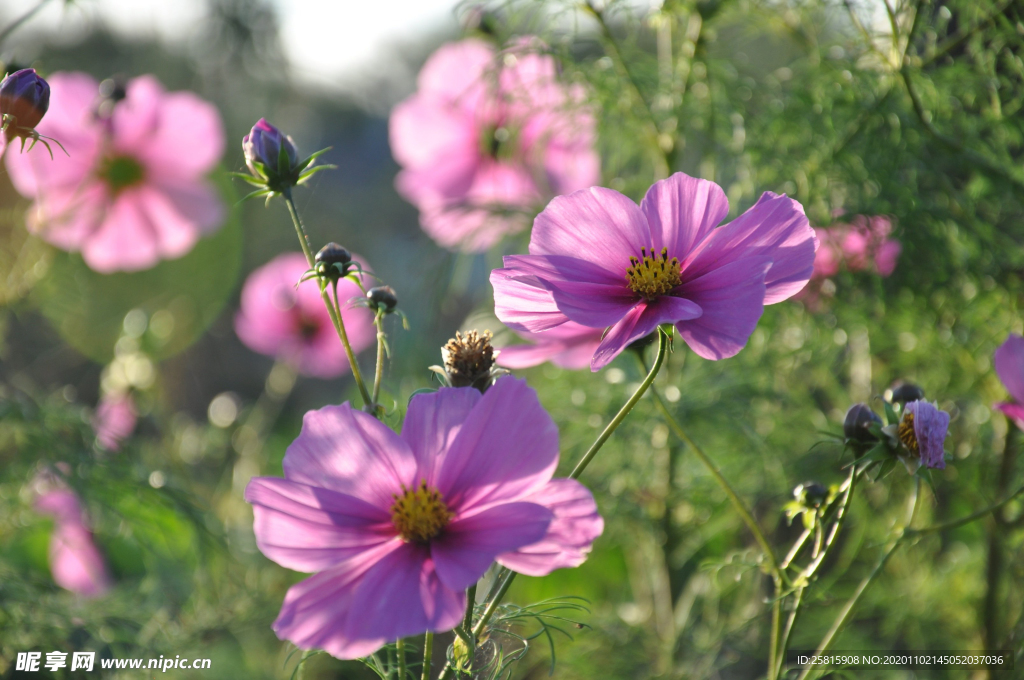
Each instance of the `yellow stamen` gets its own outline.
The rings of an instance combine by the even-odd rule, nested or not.
[[[403,488],[403,495],[394,495],[395,501],[391,507],[392,523],[406,542],[427,542],[441,534],[454,515],[449,511],[440,494],[436,489],[429,488],[424,480],[420,486],[411,490]]]
[[[914,416],[913,412],[906,412],[901,421],[898,428],[898,436],[900,440],[914,456],[919,455],[919,446],[914,427]]]
[[[662,248],[660,256],[656,256],[653,247],[649,256],[646,248],[641,248],[641,259],[631,255],[630,260],[631,266],[627,268],[626,275],[627,283],[631,290],[649,300],[668,293],[681,283],[681,273],[679,260],[674,257],[669,260],[667,248]]]

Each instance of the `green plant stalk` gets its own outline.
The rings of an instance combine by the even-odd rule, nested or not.
[[[664,363],[669,348],[669,335],[659,328],[659,341],[657,357],[645,379],[591,446],[568,477],[576,480],[586,468],[604,444],[650,387]],[[504,566],[496,577],[496,583],[501,583],[494,595],[489,601],[480,618],[470,631],[475,640],[482,633],[486,625],[494,614],[517,574]],[[454,668],[449,662],[440,675],[438,680],[446,680],[452,676]],[[471,616],[469,609],[466,618]]]
[[[477,584],[474,583],[467,591],[467,607],[462,628],[467,631],[472,630],[473,617],[477,588]]]
[[[336,281],[333,288],[334,292],[334,301],[332,302],[325,285],[321,284],[321,295],[344,348],[355,380],[362,396],[365,406],[370,406],[375,403],[366,387],[356,358],[348,338],[337,301]],[[315,267],[315,259],[310,244],[298,211],[289,189],[282,194],[286,203],[304,254],[311,269]]]
[[[377,311],[374,321],[375,326],[377,330],[377,347],[376,364],[372,396],[372,403],[376,406],[378,402],[384,364],[386,336],[383,327],[383,312]]]
[[[396,649],[398,658],[399,672],[399,680],[407,680],[407,672],[406,657],[405,642],[404,638],[399,638],[396,642]]]
[[[848,621],[860,598],[878,575],[895,551],[910,534],[908,530],[914,519],[920,497],[920,477],[915,479],[914,490],[908,503],[909,509],[907,518],[900,529],[895,532],[889,543],[873,569],[862,581],[842,609],[830,628],[820,642],[814,655],[819,656],[823,654],[828,650],[838,633]],[[805,680],[812,671],[817,670],[811,666],[806,666],[796,680]]]
[[[425,634],[424,639],[423,664],[421,676],[421,680],[430,680],[432,671],[432,657],[434,634],[428,630]]]
[[[986,651],[990,652],[999,648],[1002,636],[1000,622],[1002,609],[999,596],[1003,577],[1005,559],[1003,535],[1005,520],[1001,507],[993,512],[993,520],[989,528],[986,579],[986,591],[982,606],[983,636]],[[1017,454],[1016,442],[1019,430],[1011,419],[1007,418],[1008,429],[1004,443],[996,486],[997,496],[1005,496],[1010,478],[1014,470]],[[990,672],[996,668],[990,667]]]
[[[669,338],[666,332],[658,328],[659,343],[657,356],[653,365],[647,373],[646,378],[595,441],[569,475],[570,479],[578,479],[600,449],[611,435],[652,385],[664,362],[668,350]],[[644,365],[641,357],[640,364]]]
[[[753,535],[768,561],[771,574],[786,584],[787,580],[780,567],[774,552],[763,533],[743,501],[700,446],[692,440],[671,413],[657,389],[652,389],[656,403],[674,434],[690,447],[718,483],[730,500],[734,508]]]

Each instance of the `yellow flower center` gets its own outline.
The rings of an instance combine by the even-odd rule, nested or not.
[[[911,412],[906,412],[901,421],[898,428],[898,436],[900,440],[910,451],[913,455],[919,455],[919,446],[914,427],[914,414]]]
[[[652,246],[649,256],[645,247],[641,249],[641,259],[631,255],[630,260],[631,266],[627,268],[626,275],[627,283],[631,290],[649,300],[656,298],[669,292],[681,283],[680,262],[674,257],[669,261],[667,248],[662,248],[660,256],[656,256]]]
[[[394,495],[395,501],[391,507],[392,523],[406,542],[426,542],[438,536],[448,524],[453,516],[436,489],[429,488],[424,480],[419,487],[410,490],[403,487],[403,495]]]

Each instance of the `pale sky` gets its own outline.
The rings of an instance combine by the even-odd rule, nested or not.
[[[456,25],[454,10],[458,0],[272,0],[277,7],[285,50],[300,76],[320,84],[347,81],[387,61],[388,49],[396,44],[414,40],[416,36]],[[120,31],[156,35],[172,40],[192,33],[203,14],[204,0],[77,0],[70,8],[64,9],[62,0],[52,0],[48,7],[23,28],[25,33],[40,30],[64,33],[70,37],[80,33],[92,22],[100,20]],[[4,23],[36,5],[39,0],[2,0]]]

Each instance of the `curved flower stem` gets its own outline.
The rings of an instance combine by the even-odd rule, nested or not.
[[[434,635],[431,631],[426,631],[424,638],[423,664],[421,678],[423,680],[430,680],[432,671],[432,656]]]
[[[34,16],[45,6],[49,4],[50,0],[41,0],[36,5],[21,16],[16,19],[3,29],[0,33],[0,45],[16,30],[23,24],[29,20]]]
[[[587,451],[568,477],[577,480],[601,448],[653,383],[664,362],[669,346],[669,335],[659,328],[658,332],[659,338],[658,352],[654,364],[641,384]],[[481,635],[486,625],[494,614],[517,574],[504,566],[496,576],[495,581],[497,588],[477,623],[472,627],[471,632],[474,639]],[[452,676],[454,666],[447,664],[438,679],[446,680]],[[471,609],[467,609],[467,622],[472,619]],[[475,585],[472,592],[475,597]]]
[[[372,404],[377,405],[378,401],[383,371],[386,337],[383,327],[383,315],[381,311],[378,311],[375,316],[374,323],[377,330],[377,348],[376,365],[372,395]]]
[[[656,403],[674,434],[690,447],[725,492],[736,510],[753,535],[768,560],[771,574],[786,583],[786,578],[780,567],[774,552],[757,523],[743,501],[700,446],[693,441],[671,413],[657,389],[653,389],[652,393]]]
[[[344,348],[355,380],[362,396],[365,406],[370,406],[375,404],[363,380],[359,366],[346,332],[337,297],[337,283],[333,282],[333,288],[334,298],[333,303],[327,292],[326,286],[321,283],[321,295]],[[286,203],[304,254],[311,269],[316,265],[309,240],[289,189],[282,193]],[[376,416],[376,407],[372,410]]]
[[[396,642],[396,649],[398,658],[399,672],[399,680],[407,680],[407,673],[405,642],[404,638],[399,638]]]
[[[473,584],[467,591],[467,607],[462,628],[467,631],[472,630],[473,617],[474,611],[477,588],[477,584]]]
[[[637,389],[595,441],[569,475],[569,478],[576,479],[580,476],[600,449],[637,403],[652,385],[664,362],[667,353],[669,342],[669,337],[667,333],[659,328],[658,333],[659,338],[658,352],[654,363],[646,377]],[[641,366],[643,362],[641,357]]]
[[[838,633],[847,622],[860,598],[884,567],[888,560],[905,539],[913,534],[909,528],[915,517],[920,497],[920,478],[916,477],[914,489],[908,502],[908,515],[902,527],[895,532],[883,553],[870,573],[862,581],[844,606],[828,631],[819,644],[814,655],[818,657],[827,651]],[[817,670],[812,666],[806,666],[796,680],[805,680],[812,671]]]

